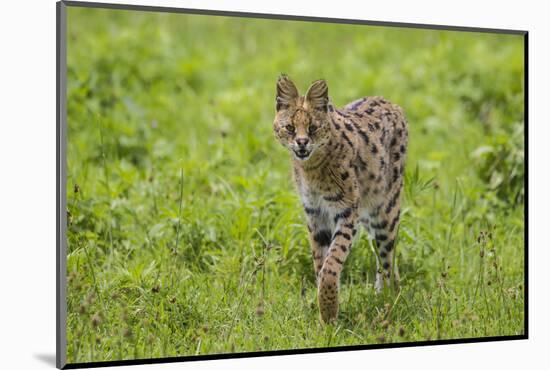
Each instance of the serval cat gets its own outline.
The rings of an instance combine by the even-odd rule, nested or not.
[[[399,275],[392,265],[400,217],[400,200],[403,187],[404,169],[408,138],[407,122],[401,108],[380,97],[365,97],[351,103],[340,109],[335,108],[329,99],[327,83],[323,80],[313,82],[304,96],[299,95],[297,88],[287,75],[280,75],[276,87],[276,114],[273,125],[275,135],[280,143],[290,151],[297,188],[301,198],[307,219],[311,249],[317,281],[319,310],[322,321],[328,323],[335,321],[338,315],[339,301],[338,297],[340,276],[359,224],[363,225],[374,239],[378,250],[375,286],[377,291],[390,284],[392,273],[397,283]]]

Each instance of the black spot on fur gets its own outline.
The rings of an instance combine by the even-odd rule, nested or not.
[[[388,215],[395,206],[400,193],[398,190],[390,200],[386,207],[385,212]]]
[[[365,144],[368,144],[369,143],[369,139],[367,134],[363,131],[360,129],[358,129],[358,132],[361,137],[365,142]]]
[[[374,144],[372,144],[371,147],[371,152],[374,154],[378,153],[378,149],[376,145]]]
[[[394,167],[393,170],[393,174],[392,183],[395,183],[397,181],[399,173],[399,171],[397,167]]]
[[[376,236],[376,240],[379,241],[386,241],[388,238],[388,236],[384,234],[377,234]]]
[[[342,232],[342,231],[339,230],[334,234],[333,239],[334,239],[338,236],[342,236],[344,238],[348,240],[351,240],[351,236],[347,233]]]
[[[384,262],[383,267],[385,270],[389,269],[390,265],[388,262]]]
[[[331,235],[330,231],[325,229],[326,230],[321,230],[314,234],[313,239],[321,246],[329,246],[331,241]]]
[[[388,225],[388,221],[386,220],[384,220],[377,224],[373,223],[372,226],[373,228],[378,229],[384,229]]]
[[[343,224],[342,226],[350,229],[354,229],[354,224],[352,223],[345,223],[347,224]]]
[[[367,163],[361,158],[362,157],[358,155],[357,157],[357,161],[360,169],[362,170],[366,170],[367,166]]]
[[[306,213],[306,214],[311,215],[316,215],[320,214],[320,208],[313,208],[305,206],[304,205],[304,209]]]
[[[334,222],[336,222],[340,219],[343,218],[347,218],[351,215],[352,211],[352,209],[350,208],[346,208],[345,210],[340,213],[336,214],[334,218]]]
[[[341,135],[344,140],[352,147],[353,147],[353,145],[351,141],[345,133],[345,132],[342,131]]]
[[[341,173],[341,178],[344,182],[348,177],[349,179],[349,172],[346,171],[346,172]]]
[[[393,232],[396,226],[398,221],[399,221],[400,212],[398,212],[398,213],[392,221],[390,225],[390,232]]]

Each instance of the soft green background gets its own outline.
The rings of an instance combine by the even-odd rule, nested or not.
[[[68,8],[68,328],[68,362],[78,362],[394,342],[401,342],[523,334],[524,325],[523,118],[523,36],[173,14]],[[276,142],[271,131],[276,76],[288,72],[302,91],[315,79],[325,78],[336,106],[365,95],[381,95],[405,108],[411,130],[403,215],[398,248],[402,285],[400,293],[373,294],[374,257],[367,235],[363,232],[344,269],[339,320],[335,326],[323,327],[318,320],[313,273],[302,208],[292,185],[289,154]]]

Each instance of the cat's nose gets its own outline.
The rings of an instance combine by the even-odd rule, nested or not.
[[[300,147],[304,147],[309,143],[309,139],[307,138],[298,138],[297,137],[296,142]]]

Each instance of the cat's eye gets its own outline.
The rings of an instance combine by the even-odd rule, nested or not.
[[[318,126],[311,124],[310,126],[309,124],[308,131],[311,134],[315,132],[316,130],[317,132]]]
[[[289,124],[285,126],[286,130],[292,133],[295,131],[295,127],[291,124]]]

